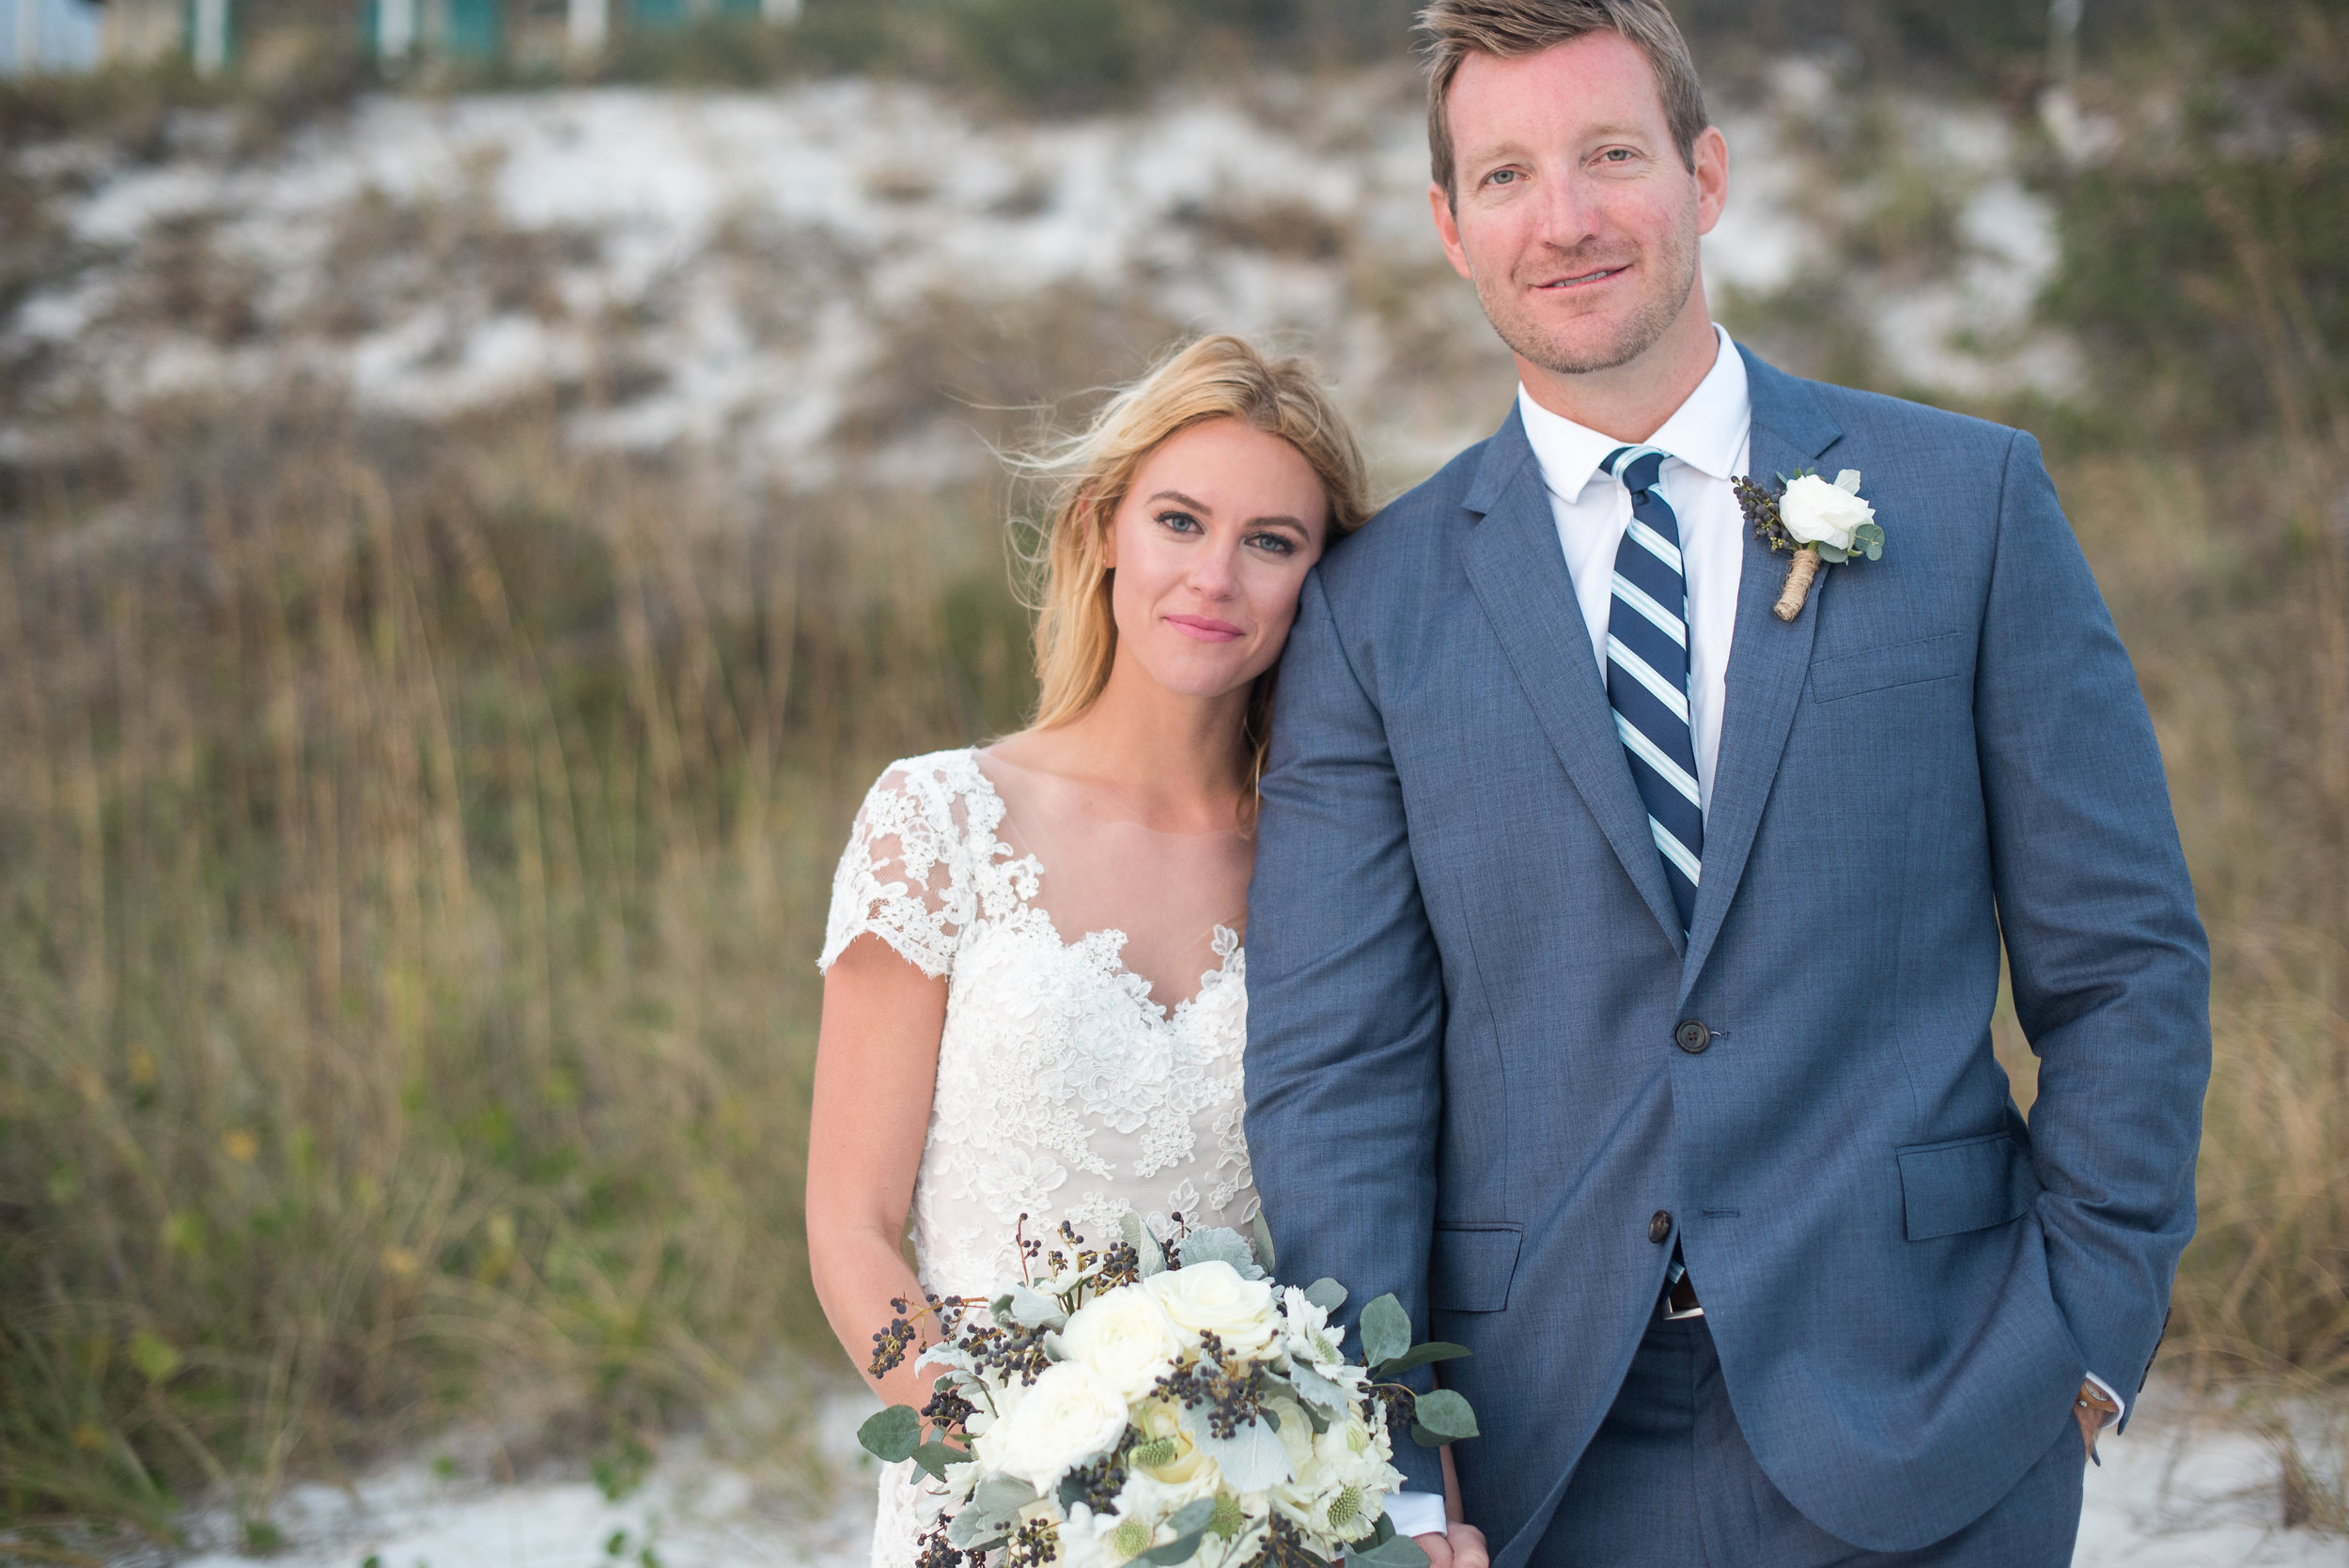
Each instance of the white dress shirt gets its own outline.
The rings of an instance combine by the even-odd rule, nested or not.
[[[1701,808],[1709,814],[1725,701],[1725,674],[1734,635],[1744,556],[1744,521],[1730,481],[1748,471],[1750,413],[1746,365],[1725,331],[1716,328],[1719,343],[1715,363],[1696,390],[1648,441],[1639,443],[1669,454],[1658,483],[1677,520],[1688,591],[1690,719]],[[1632,514],[1629,491],[1600,464],[1625,443],[1545,410],[1521,386],[1518,406],[1528,439],[1540,469],[1595,661],[1604,676],[1615,558]]]

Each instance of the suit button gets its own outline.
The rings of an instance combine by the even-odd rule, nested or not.
[[[1708,1048],[1713,1036],[1712,1032],[1704,1023],[1692,1019],[1680,1022],[1674,1032],[1674,1042],[1684,1052],[1693,1055],[1702,1054]]]
[[[1648,1237],[1653,1244],[1660,1245],[1670,1238],[1672,1228],[1672,1217],[1669,1211],[1659,1210],[1653,1215],[1648,1227]]]

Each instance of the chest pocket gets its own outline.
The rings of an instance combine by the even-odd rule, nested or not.
[[[1967,633],[1952,632],[1813,660],[1810,668],[1810,690],[1813,701],[1827,704],[1871,691],[1948,678],[1966,673],[1969,639]]]

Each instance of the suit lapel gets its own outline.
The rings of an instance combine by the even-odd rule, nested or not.
[[[1677,952],[1684,945],[1679,921],[1643,807],[1637,794],[1570,580],[1546,489],[1517,413],[1514,411],[1487,446],[1478,474],[1462,505],[1482,515],[1464,549],[1467,570],[1477,598],[1552,746],[1602,831]]]
[[[1748,529],[1729,664],[1721,737],[1706,823],[1702,877],[1680,988],[1685,1001],[1714,944],[1738,887],[1794,720],[1833,572],[1824,570],[1814,582],[1805,611],[1791,624],[1779,622],[1771,610],[1783,585],[1788,557],[1774,553]],[[1750,404],[1750,474],[1765,484],[1815,463],[1843,435],[1804,384],[1747,353]]]

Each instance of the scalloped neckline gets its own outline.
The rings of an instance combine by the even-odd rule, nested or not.
[[[1245,951],[1237,931],[1219,922],[1213,928],[1221,962],[1214,969],[1204,972],[1194,992],[1167,1008],[1155,1000],[1148,981],[1125,964],[1122,955],[1128,935],[1113,925],[1085,932],[1072,941],[1063,935],[1050,911],[1022,896],[1019,906],[1039,923],[1062,950],[1090,959],[1112,986],[1129,997],[1151,1024],[1178,1029],[1188,1015],[1232,976]],[[977,786],[993,805],[994,821],[983,828],[974,816],[972,830],[986,836],[989,852],[979,859],[988,866],[1027,862],[1041,881],[1050,872],[1032,852],[1014,860],[998,860],[1012,850],[995,832],[1011,815],[1008,805],[978,762],[978,749],[971,746],[960,753]]]

